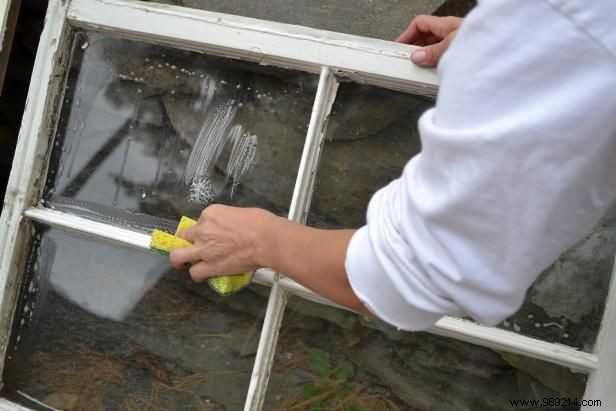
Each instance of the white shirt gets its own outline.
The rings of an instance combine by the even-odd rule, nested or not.
[[[404,330],[426,329],[444,315],[469,315],[483,324],[494,325],[516,311],[522,304],[526,291],[539,274],[586,233],[590,231],[616,196],[616,2],[612,0],[484,0],[470,13],[438,67],[441,84],[436,107],[424,113],[419,122],[423,151],[408,162],[401,177],[374,194],[367,211],[367,224],[354,235],[347,250],[346,267],[351,286],[362,302],[378,317]]]

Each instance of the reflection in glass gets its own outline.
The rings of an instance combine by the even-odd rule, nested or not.
[[[352,410],[411,410],[415,411],[436,410],[459,410],[492,411],[513,409],[510,399],[576,398],[581,401],[585,386],[586,376],[555,365],[511,354],[497,352],[470,344],[424,333],[400,332],[372,318],[367,318],[335,308],[316,304],[298,297],[292,297],[283,321],[264,409],[284,411],[297,409]],[[580,406],[557,409],[577,410]],[[539,407],[544,410],[557,408]]]
[[[358,228],[365,223],[366,208],[373,193],[400,175],[406,162],[421,150],[417,127],[417,119],[430,105],[423,97],[403,94],[345,82],[340,88],[327,131],[328,141],[324,147],[308,222],[312,226]],[[541,275],[529,291],[525,302],[519,311],[499,326],[508,330],[547,341],[561,343],[589,352],[593,350],[603,312],[613,265],[613,255],[616,248],[616,204],[588,237],[563,255]]]
[[[220,298],[205,284],[194,284],[186,273],[171,270],[167,259],[157,254],[133,250],[56,229],[40,227],[35,233],[16,313],[3,380],[5,396],[38,410],[37,400],[59,409],[96,410],[194,409],[227,410],[242,409],[248,387],[269,290],[253,285],[249,289],[230,297]]]
[[[317,83],[316,76],[216,57],[92,33],[76,33],[47,181],[45,197],[53,206],[115,224],[147,229],[161,226],[170,229],[181,215],[197,216],[204,207],[214,202],[267,208],[279,214],[287,213],[302,151]]]

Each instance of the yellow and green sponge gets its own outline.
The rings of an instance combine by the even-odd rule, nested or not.
[[[175,235],[159,230],[155,229],[152,234],[150,244],[150,248],[164,255],[168,255],[174,249],[191,245],[191,243],[181,238],[177,237],[178,233],[196,224],[197,222],[187,217],[183,216],[180,221],[176,230]],[[237,274],[212,277],[208,278],[207,282],[212,289],[222,296],[227,296],[235,293],[248,286],[254,275],[254,271]]]

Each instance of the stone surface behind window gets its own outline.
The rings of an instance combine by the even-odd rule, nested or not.
[[[157,2],[223,13],[304,26],[336,32],[393,41],[408,25],[417,14],[431,14],[438,10],[455,15],[463,15],[474,6],[473,2],[457,0],[450,1],[438,0],[298,0],[291,1],[279,0],[262,1],[243,0],[153,0]]]
[[[511,354],[498,352],[466,343],[425,333],[401,332],[375,319],[360,316],[335,308],[316,304],[297,297],[291,297],[281,329],[267,396],[265,409],[288,410],[300,409],[399,410],[439,411],[450,410],[495,411],[516,409],[509,401],[521,399],[541,401],[545,398],[578,398],[578,407],[537,407],[543,410],[577,410],[585,388],[586,376],[552,364]]]

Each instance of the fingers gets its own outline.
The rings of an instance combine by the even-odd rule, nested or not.
[[[419,39],[419,33],[416,22],[415,18],[409,25],[407,29],[402,33],[398,37],[395,41],[400,43],[409,44],[415,44]]]
[[[436,38],[440,40],[445,38],[452,32],[458,29],[464,19],[453,17],[422,16],[416,17],[417,28],[419,32],[432,34]]]
[[[411,57],[413,62],[418,65],[424,67],[435,67],[442,56],[449,46],[463,20],[463,19],[455,17],[442,17],[422,15],[413,19],[406,30],[395,40],[398,42],[422,46],[422,48],[414,52]]]
[[[177,233],[176,236],[185,240],[189,242],[193,243],[197,240],[196,239],[198,228],[200,224],[195,225],[187,228]]]
[[[453,35],[450,34],[442,41],[438,43],[428,46],[422,48],[417,50],[412,54],[411,58],[413,62],[419,66],[426,67],[435,67],[438,63],[440,59],[449,46]]]
[[[221,273],[216,265],[210,263],[200,262],[190,267],[189,272],[192,279],[196,282],[201,282],[212,276],[220,276]]]
[[[441,17],[424,15],[420,15],[413,19],[406,30],[395,40],[398,42],[407,44],[422,45],[429,45],[438,42],[446,37],[452,32],[458,29],[463,19],[455,17]]]
[[[178,248],[171,251],[170,256],[170,262],[173,267],[177,269],[181,269],[186,267],[186,265],[200,260],[199,252],[199,248],[196,246],[188,246],[186,247]]]

